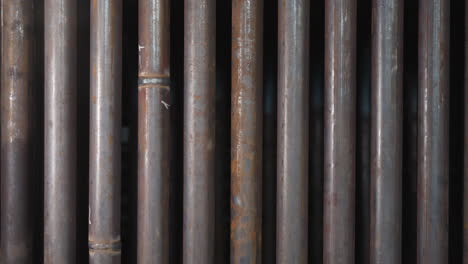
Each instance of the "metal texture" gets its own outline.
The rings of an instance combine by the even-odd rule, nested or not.
[[[419,49],[418,64],[419,68],[418,115],[418,212],[417,216],[418,228],[417,255],[417,264],[448,263],[448,241],[449,177],[449,154],[448,150],[449,140],[449,30],[450,0],[420,0],[419,5]]]
[[[32,138],[31,127],[31,103],[34,84],[33,77],[34,55],[33,51],[34,39],[34,1],[23,1],[1,0],[2,29],[1,98],[1,189],[1,217],[0,262],[6,264],[15,263],[33,263],[32,250],[32,202],[30,159]]]
[[[310,0],[279,0],[278,5],[278,118],[277,129],[278,133],[277,140],[278,144],[277,171],[277,263],[307,263],[308,259],[308,201],[309,123],[309,24]]]
[[[138,188],[138,263],[169,263],[169,197],[170,163],[170,67],[170,36],[169,27],[170,19],[169,0],[139,0],[139,74],[138,99]]]
[[[324,264],[333,264],[354,263],[354,253],[355,195],[355,182],[356,112],[356,0],[330,0],[325,2],[325,95],[324,124],[325,130],[324,201]]]
[[[262,211],[262,155],[263,89],[262,85],[263,71],[263,0],[233,0],[232,5],[232,61],[231,136],[231,263],[261,263]]]
[[[91,85],[90,100],[90,175],[89,202],[89,259],[91,264],[120,263],[121,257],[120,218],[120,157],[121,106],[122,28],[122,0],[91,0],[91,73],[90,80]]]
[[[371,224],[370,263],[401,263],[402,193],[402,170],[403,96],[402,84],[403,78],[403,0],[373,0],[372,29],[372,78],[371,144],[371,197],[370,201],[371,215]]]
[[[45,7],[45,97],[44,144],[45,148],[44,159],[44,263],[75,263],[76,259],[76,128],[76,78],[77,62],[76,58],[77,40],[77,5],[76,0],[45,0]]]
[[[184,134],[184,170],[183,241],[183,263],[188,264],[209,264],[214,262],[214,222],[215,214],[214,187],[215,159],[214,155],[215,145],[215,84],[216,24],[216,0],[185,0],[184,41]]]

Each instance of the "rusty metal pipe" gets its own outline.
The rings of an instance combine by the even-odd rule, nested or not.
[[[277,263],[307,263],[308,257],[308,188],[309,106],[309,26],[310,0],[279,0],[278,5],[279,10],[278,33],[279,42],[278,53],[278,119],[277,194]]]
[[[183,263],[188,264],[209,264],[214,262],[214,204],[214,181],[215,165],[214,161],[215,139],[215,57],[216,41],[215,36],[216,0],[185,0],[184,41],[184,141],[184,199],[183,211],[184,216],[183,223]]]
[[[1,76],[2,81],[1,90],[1,179],[1,215],[0,262],[5,264],[14,263],[32,263],[32,208],[30,164],[31,150],[31,102],[34,83],[33,79],[34,73],[33,69],[34,61],[33,53],[34,37],[34,1],[23,1],[1,0],[2,20],[2,53]]]
[[[121,263],[120,212],[120,154],[121,106],[121,97],[122,23],[122,0],[92,0],[91,5],[91,73],[90,80],[91,86],[90,101],[90,150],[89,227],[89,259],[91,264],[98,263]]]
[[[354,234],[355,212],[355,181],[356,113],[356,0],[330,0],[325,3],[325,110],[324,119],[325,126],[324,205],[324,264],[354,263]]]
[[[140,57],[138,87],[138,168],[138,263],[169,263],[169,194],[170,160],[170,45],[169,19],[170,15],[170,0],[139,0],[139,53]]]
[[[263,60],[263,0],[233,0],[232,5],[232,61],[231,146],[231,263],[261,263],[262,193],[262,144],[263,100],[262,96]]]
[[[45,0],[45,101],[44,105],[45,109],[44,168],[44,263],[75,263],[76,255],[76,126],[76,77],[77,63],[76,59],[77,27],[76,0]]]
[[[403,0],[373,0],[372,31],[372,93],[371,130],[371,198],[370,202],[371,214],[371,226],[370,263],[401,263],[402,191],[402,157],[403,107],[402,73],[403,67]]]
[[[417,218],[418,226],[417,259],[418,264],[448,263],[448,246],[449,170],[449,154],[448,150],[449,140],[449,14],[450,0],[420,0],[419,5],[419,52],[418,61],[419,65],[418,120],[418,213]]]

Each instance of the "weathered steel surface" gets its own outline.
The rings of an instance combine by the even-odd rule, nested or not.
[[[449,171],[449,154],[448,150],[449,138],[449,16],[450,0],[420,0],[419,5],[419,64],[418,121],[418,225],[417,258],[418,264],[448,263],[448,245]]]
[[[45,97],[44,144],[45,148],[44,159],[44,263],[75,263],[76,259],[76,114],[76,77],[77,63],[76,59],[77,39],[77,0],[45,0]]]
[[[30,160],[31,154],[31,120],[32,110],[31,103],[34,84],[33,77],[34,55],[33,51],[34,39],[34,1],[1,0],[2,31],[1,96],[1,183],[1,215],[0,262],[6,264],[15,263],[33,263],[32,252],[32,201]]]
[[[138,263],[169,263],[169,193],[170,159],[170,109],[171,105],[170,96],[170,48],[169,21],[170,15],[169,0],[139,0],[139,56],[138,113],[138,205]]]
[[[278,32],[278,124],[277,189],[277,263],[307,263],[308,257],[308,187],[309,113],[309,12],[310,0],[279,0],[278,5],[279,11]]]
[[[89,257],[90,263],[120,263],[121,255],[120,221],[120,161],[121,99],[122,21],[122,0],[92,0],[91,5],[91,72],[90,81],[91,85],[90,102],[90,152],[89,225]]]
[[[231,263],[261,263],[262,207],[262,125],[263,119],[262,111],[263,96],[262,89],[263,55],[263,0],[233,0],[232,5],[232,60],[231,149]]]
[[[370,263],[401,263],[402,192],[402,167],[403,97],[402,83],[403,61],[403,0],[373,0],[372,29],[372,72],[371,77],[372,81],[371,142],[371,197],[370,201],[371,215],[371,226]]]
[[[215,35],[216,0],[185,0],[184,43],[184,147],[184,202],[183,209],[184,213],[183,228],[183,263],[188,264],[209,264],[214,262],[214,204],[214,188],[215,158],[214,154],[215,144],[215,57],[216,42]]]
[[[324,264],[354,263],[354,234],[355,212],[355,167],[356,103],[356,4],[356,0],[330,0],[325,3],[325,96],[324,122],[325,130],[324,201]]]

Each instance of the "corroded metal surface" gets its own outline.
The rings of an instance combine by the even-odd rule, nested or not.
[[[77,4],[76,0],[45,0],[45,104],[45,121],[44,184],[44,263],[75,263],[76,257],[76,77],[77,19],[76,15]]]
[[[309,117],[309,12],[310,0],[279,0],[278,5],[279,12],[278,31],[278,126],[277,146],[278,150],[277,165],[277,263],[307,263],[308,257],[308,185]]]
[[[215,34],[216,0],[185,0],[184,43],[184,157],[184,202],[183,209],[184,213],[183,228],[183,263],[188,264],[209,264],[214,262],[214,204],[214,188],[215,158],[214,154],[215,146],[215,53],[216,47]]]
[[[121,256],[120,217],[120,172],[121,150],[120,146],[121,114],[121,98],[122,20],[122,0],[92,0],[91,5],[91,73],[90,80],[91,86],[90,99],[90,132],[89,209],[89,259],[91,264],[98,263],[120,263]]]
[[[262,191],[262,124],[263,120],[262,108],[263,48],[263,0],[233,0],[232,5],[232,59],[231,148],[231,263],[261,263]]]
[[[170,96],[170,68],[169,61],[170,56],[169,14],[169,0],[139,0],[139,47],[138,126],[138,209],[138,263],[169,263],[169,193],[170,159],[170,109],[171,105]]]
[[[448,195],[449,189],[449,155],[448,151],[449,139],[449,13],[450,0],[420,0],[419,5],[419,51],[418,64],[419,68],[418,115],[418,214],[417,218],[418,226],[417,259],[418,264],[448,263],[448,219],[449,199]]]
[[[31,102],[34,85],[33,76],[34,56],[33,52],[34,38],[34,1],[1,0],[2,30],[1,97],[1,185],[1,213],[0,262],[5,264],[22,263],[33,263],[32,248],[32,214],[33,202],[31,198],[30,173],[31,141],[32,137],[31,128],[31,121],[32,111]]]
[[[355,168],[356,98],[356,0],[330,0],[325,2],[325,95],[324,124],[325,130],[324,199],[324,263],[331,264],[354,263],[354,246],[355,200]]]
[[[371,221],[370,232],[371,236],[370,253],[370,263],[401,263],[401,253],[402,195],[402,169],[403,93],[402,87],[403,57],[403,0],[373,0],[372,26],[372,72],[371,77],[372,81],[371,142],[371,197],[370,201],[371,215]]]

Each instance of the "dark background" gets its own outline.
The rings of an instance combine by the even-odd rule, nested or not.
[[[135,263],[136,254],[137,130],[138,18],[138,0],[123,0],[123,101],[122,122],[125,136],[122,143],[122,221],[123,263]],[[217,1],[217,32],[216,156],[216,224],[215,263],[229,263],[230,176],[230,89],[231,1]],[[406,0],[405,4],[404,31],[404,128],[403,179],[403,263],[416,264],[416,204],[417,174],[416,170],[417,132],[417,108],[418,0]],[[310,119],[309,263],[322,263],[323,107],[324,65],[324,0],[317,1],[313,0],[311,4],[310,51]],[[451,4],[450,75],[450,263],[462,263],[463,216],[463,101],[465,44],[464,39],[464,0],[452,0]],[[356,202],[356,263],[368,263],[369,223],[370,88],[371,0],[358,0],[357,50],[357,86],[358,92]],[[264,98],[263,243],[263,263],[275,263],[276,171],[277,11],[277,2],[265,0],[264,23]],[[171,263],[181,263],[182,235],[182,146],[183,94],[183,0],[171,0],[171,51],[173,160],[171,176]],[[89,103],[89,0],[79,0],[78,75],[78,225],[77,232],[78,258],[77,263],[87,263],[87,246]],[[36,48],[37,75],[35,95],[35,132],[33,190],[35,205],[35,263],[42,263],[43,217],[43,122],[43,0],[36,0],[37,38]]]

